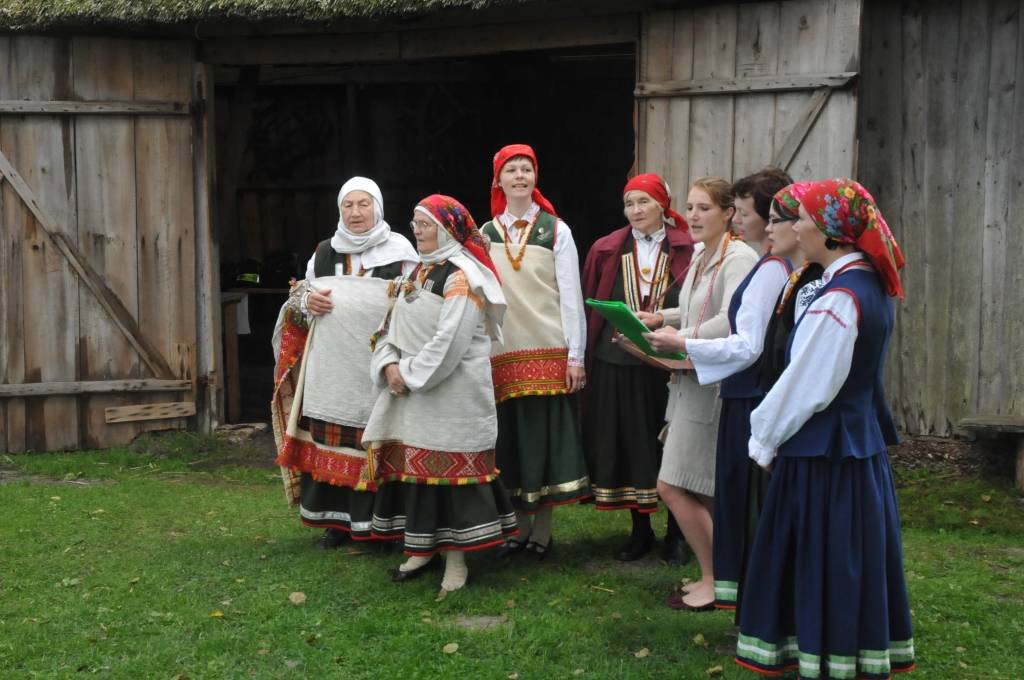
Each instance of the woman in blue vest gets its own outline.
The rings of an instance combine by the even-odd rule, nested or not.
[[[797,236],[807,260],[823,265],[822,286],[790,335],[787,367],[751,417],[750,458],[773,472],[743,587],[737,663],[769,676],[796,669],[800,678],[884,678],[914,668],[912,631],[903,568],[898,508],[886,447],[899,439],[883,391],[884,361],[893,323],[893,305],[888,296],[903,296],[898,273],[904,257],[870,194],[856,181],[841,179],[813,183],[800,200]]]

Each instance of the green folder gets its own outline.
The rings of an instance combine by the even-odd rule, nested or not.
[[[590,298],[586,300],[586,304],[596,310],[624,336],[650,356],[676,360],[683,360],[687,358],[685,353],[679,352],[662,353],[655,351],[648,341],[643,337],[643,333],[651,332],[630,309],[626,304],[620,301],[603,301]]]

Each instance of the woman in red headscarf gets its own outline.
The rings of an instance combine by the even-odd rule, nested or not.
[[[895,314],[890,296],[903,296],[898,272],[904,257],[870,194],[856,181],[841,179],[813,183],[800,199],[799,219],[794,227],[806,260],[823,265],[822,285],[791,333],[785,369],[751,417],[750,457],[772,473],[741,596],[737,662],[767,676],[798,668],[800,677],[886,678],[914,667],[912,628],[903,568],[899,515],[886,447],[899,441],[884,393],[884,363]]]
[[[537,187],[538,161],[532,148],[524,143],[505,146],[494,155],[491,194],[492,220],[480,229],[490,240],[490,254],[500,276],[508,305],[503,325],[504,344],[493,346],[491,359],[498,417],[497,461],[516,510],[520,536],[509,540],[500,554],[510,556],[523,550],[543,560],[549,554],[553,505],[577,502],[591,493],[581,443],[575,394],[585,385],[584,357],[586,329],[577,250],[570,230]]]
[[[662,452],[658,437],[664,421],[667,373],[643,363],[612,342],[613,330],[596,311],[589,311],[587,334],[587,357],[589,383],[584,393],[584,447],[596,505],[599,510],[630,510],[633,524],[630,538],[615,556],[622,561],[633,561],[646,555],[655,543],[649,515],[658,509],[657,478]],[[588,252],[583,275],[584,297],[624,302],[637,312],[676,307],[681,283],[694,250],[686,221],[670,207],[670,189],[658,175],[649,172],[630,179],[623,190],[624,212],[629,224],[599,239]],[[671,520],[667,556],[674,562],[685,561],[681,536]]]
[[[381,392],[374,406],[363,436],[379,488],[374,504],[372,528],[375,539],[402,540],[409,559],[391,574],[394,581],[410,580],[427,569],[438,551],[447,556],[442,590],[458,590],[467,580],[464,552],[502,545],[506,537],[516,534],[515,515],[498,475],[494,449],[497,432],[489,356],[492,341],[501,341],[501,325],[506,305],[497,273],[471,216],[456,199],[433,194],[416,205],[411,225],[420,255],[420,265],[395,288],[397,299],[376,338],[370,373]]]

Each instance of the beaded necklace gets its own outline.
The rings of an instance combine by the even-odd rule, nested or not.
[[[702,323],[710,302],[711,297],[713,293],[715,282],[724,260],[726,250],[732,238],[732,233],[727,230],[722,237],[722,242],[719,254],[719,258],[713,269],[711,280],[696,323],[694,327],[693,338],[697,339],[700,326]],[[707,250],[705,250],[702,257],[701,262],[691,287],[691,294],[695,290],[696,286],[703,274],[707,258]]]
[[[512,266],[514,271],[519,271],[521,267],[521,263],[526,253],[526,246],[541,213],[539,210],[534,217],[528,224],[523,220],[518,220],[512,225],[514,226],[521,223],[526,225],[526,228],[521,230],[517,245],[519,245],[520,249],[517,255],[513,257],[509,244],[510,238],[510,234],[507,228],[497,219],[495,221],[501,226],[503,233],[503,243],[506,256]]]
[[[782,315],[787,304],[796,290],[796,286],[799,281],[808,268],[810,267],[811,263],[807,262],[800,268],[790,273],[787,284],[782,297],[775,310],[775,315]]]

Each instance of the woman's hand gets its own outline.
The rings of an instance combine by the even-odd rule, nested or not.
[[[331,292],[330,288],[318,291],[310,291],[306,300],[306,308],[315,316],[319,316],[331,312],[333,308],[333,304],[330,298]]]
[[[661,328],[664,324],[664,316],[660,313],[654,313],[643,311],[638,311],[636,314],[637,318],[646,326],[651,329],[656,329]]]
[[[397,363],[392,363],[385,366],[384,371],[390,393],[395,396],[404,396],[410,392],[402,377]]]
[[[663,353],[670,352],[685,352],[685,338],[678,333],[677,329],[666,327],[653,332],[643,334],[643,336],[651,345],[655,351]]]
[[[566,372],[566,385],[570,393],[574,393],[578,392],[584,388],[586,384],[586,375],[584,367],[568,366]]]

